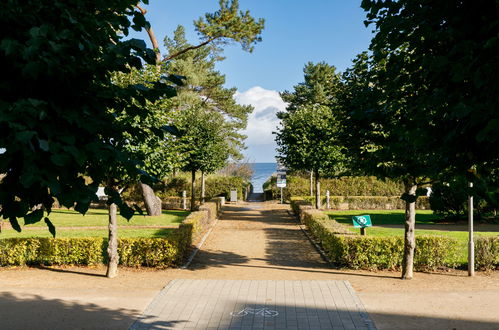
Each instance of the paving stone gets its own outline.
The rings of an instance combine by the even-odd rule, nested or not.
[[[233,329],[362,329],[372,330],[376,329],[352,287],[345,281],[329,281],[221,280],[174,280],[167,285],[155,298],[146,309],[141,317],[132,325],[131,329],[150,329],[154,328],[177,329],[216,329],[220,330]]]

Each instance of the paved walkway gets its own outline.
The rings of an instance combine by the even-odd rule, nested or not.
[[[232,279],[185,279],[172,281],[160,292],[144,312],[141,318],[133,324],[132,329],[168,328],[181,329],[374,329],[374,325],[368,316],[361,302],[348,281],[314,280],[291,280],[293,271],[325,271],[328,267],[298,227],[295,218],[289,214],[287,207],[261,203],[228,206],[203,247],[189,268],[198,273],[196,278],[209,278],[209,274],[218,273],[222,269]],[[281,274],[280,280],[238,280],[238,278],[248,278],[248,273],[258,273],[261,279],[261,271]]]
[[[362,304],[347,281],[316,281],[218,280],[172,280],[147,308],[141,319],[135,322],[131,329],[169,328],[176,329],[375,329],[366,313]]]

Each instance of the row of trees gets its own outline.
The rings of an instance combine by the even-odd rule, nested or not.
[[[498,168],[499,157],[493,150],[499,150],[499,125],[498,108],[499,83],[495,76],[499,69],[497,29],[499,6],[496,1],[480,1],[480,6],[469,1],[445,2],[433,0],[395,1],[364,0],[361,5],[367,12],[366,25],[373,25],[376,31],[368,51],[358,55],[351,66],[341,75],[335,73],[335,68],[325,63],[314,64],[310,63],[305,66],[305,81],[295,87],[293,92],[283,92],[283,97],[289,104],[285,112],[281,113],[282,125],[276,136],[282,161],[292,168],[309,170],[327,175],[348,174],[374,175],[404,181],[405,191],[402,197],[406,202],[405,243],[402,278],[409,279],[413,277],[413,259],[415,247],[415,203],[418,196],[426,193],[424,187],[429,183],[458,176],[474,181],[487,181],[487,177]]]
[[[8,0],[0,6],[0,21],[7,28],[0,42],[0,58],[6,69],[0,82],[0,171],[3,175],[0,181],[0,215],[9,221],[14,229],[22,231],[17,218],[24,218],[25,225],[43,220],[55,237],[55,228],[48,218],[55,199],[63,206],[74,209],[84,214],[95,199],[98,186],[103,184],[109,197],[109,277],[115,277],[117,266],[117,210],[129,220],[136,210],[122,201],[119,192],[131,184],[141,182],[149,214],[157,214],[159,203],[149,184],[179,168],[209,172],[221,166],[230,157],[236,158],[243,139],[236,131],[245,127],[247,114],[252,109],[236,105],[232,98],[234,90],[223,88],[224,76],[214,70],[214,63],[221,59],[221,47],[232,42],[240,43],[244,50],[251,51],[254,44],[259,42],[264,20],[256,20],[247,12],[239,11],[238,0],[220,0],[220,9],[194,22],[202,42],[196,45],[187,44],[182,27],[178,28],[172,39],[164,40],[169,54],[162,57],[152,27],[145,17],[146,11],[133,0],[76,0],[69,3],[57,0],[28,1],[23,3]],[[147,31],[154,48],[149,50],[144,41],[127,37],[130,30]]]

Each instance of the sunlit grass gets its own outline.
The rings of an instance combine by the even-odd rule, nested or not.
[[[52,211],[48,216],[56,228],[56,237],[108,237],[108,232],[107,228],[108,220],[107,209],[91,209],[84,216],[72,210],[60,209]],[[181,223],[190,212],[178,210],[165,210],[161,216],[154,217],[134,215],[130,221],[120,216],[118,218],[118,226],[124,226],[119,229],[119,237],[164,237],[173,229],[167,228],[125,228],[128,226],[176,226]],[[52,237],[47,228],[43,220],[37,223],[21,227],[23,228],[21,234],[10,228],[4,228],[0,234],[0,238],[48,237]],[[100,228],[83,228],[85,227],[102,227]],[[21,226],[24,220],[19,219]],[[65,227],[75,227],[73,228],[63,228]],[[8,224],[8,221],[3,222]]]

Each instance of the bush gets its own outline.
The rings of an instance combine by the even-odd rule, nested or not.
[[[307,227],[311,233],[321,244],[325,252],[333,263],[347,268],[372,270],[377,269],[400,269],[402,261],[404,246],[404,241],[402,237],[377,237],[361,236],[352,232],[345,226],[329,219],[327,215],[318,210],[313,210],[308,202],[294,197],[291,201],[293,210],[299,214],[301,220]],[[414,266],[416,270],[434,270],[440,267],[457,265],[458,240],[452,238],[437,236],[418,236],[416,240],[416,248]]]
[[[170,267],[181,262],[191,246],[217,217],[222,205],[222,198],[215,198],[203,206],[201,211],[193,212],[180,224],[179,228],[164,238],[125,238],[119,239],[118,250],[121,265],[133,267],[143,266],[150,267]],[[0,239],[0,266],[29,265],[91,265],[105,262],[107,245],[107,240],[100,238],[11,238],[9,239]]]
[[[326,191],[329,190],[331,196],[400,196],[404,190],[403,183],[391,180],[381,180],[374,177],[342,177],[340,178],[325,178],[321,179],[321,195],[325,195]],[[289,200],[290,196],[308,196],[310,193],[310,186],[309,177],[294,175],[287,175],[287,187],[283,190],[285,199]],[[276,177],[272,176],[264,185],[264,190],[271,190],[274,197],[279,196],[280,190],[276,185]]]
[[[330,209],[347,210],[383,209],[389,210],[396,209],[405,209],[405,203],[399,196],[346,196],[348,197],[340,196],[330,196]],[[416,206],[417,209],[430,209],[429,199],[425,196],[422,196],[417,199]],[[313,203],[315,202],[315,197],[305,196],[295,196]],[[322,195],[322,202],[323,208],[326,208],[326,197]]]
[[[499,268],[499,237],[495,236],[496,237],[479,237],[475,238],[475,264],[478,269],[483,270],[493,270]]]

